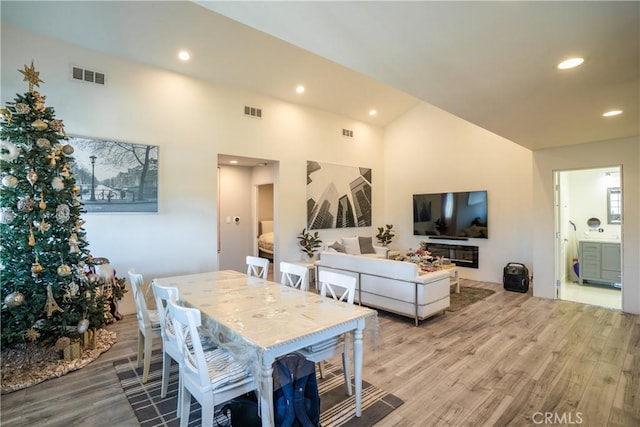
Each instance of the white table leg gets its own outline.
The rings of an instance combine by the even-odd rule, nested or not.
[[[273,360],[266,360],[270,358],[265,358],[264,357],[261,376],[262,375],[261,381],[264,386],[261,390],[263,390],[260,399],[261,419],[263,427],[271,427],[275,426],[273,407],[273,366],[272,368]]]
[[[360,320],[357,327],[354,332],[354,346],[353,350],[354,364],[355,397],[355,413],[356,417],[361,417],[362,385],[362,376],[363,354],[363,338],[364,320]]]
[[[453,278],[452,282],[455,286],[455,292],[458,294],[460,294],[460,287],[459,272],[457,268],[454,268],[452,272],[452,278]]]

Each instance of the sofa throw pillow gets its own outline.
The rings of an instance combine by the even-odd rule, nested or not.
[[[328,246],[328,248],[330,248],[334,250],[339,253],[346,253],[346,250],[342,243],[338,241],[335,241],[334,243]]]
[[[374,254],[375,252],[374,247],[373,249],[372,237],[364,237],[360,236],[358,237],[359,241],[360,253],[363,254]]]
[[[352,255],[359,255],[361,254],[359,240],[357,236],[353,237],[343,237],[342,239],[342,243],[345,248],[346,253]]]

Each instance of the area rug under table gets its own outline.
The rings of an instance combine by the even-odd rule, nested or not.
[[[162,357],[160,351],[155,351],[152,358],[149,378],[146,384],[142,384],[142,368],[138,368],[135,355],[113,362],[120,383],[141,425],[145,427],[158,426],[179,426],[179,420],[176,416],[178,376],[178,364],[172,364],[168,392],[164,400],[160,396],[161,387]],[[358,418],[354,417],[355,397],[346,395],[342,371],[339,367],[325,362],[325,379],[318,379],[318,386],[321,404],[321,426],[327,427],[347,426],[352,427],[370,427],[404,403],[401,399],[376,387],[364,380],[362,386],[362,416]],[[201,415],[200,405],[192,398],[189,421],[189,426],[199,426]],[[217,412],[214,426],[228,426],[228,420],[224,414]]]

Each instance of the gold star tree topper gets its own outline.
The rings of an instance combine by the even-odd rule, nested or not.
[[[33,85],[39,87],[39,83],[45,83],[39,77],[40,72],[36,71],[32,59],[31,66],[24,65],[24,70],[17,70],[24,75],[23,81],[29,81],[29,92],[33,92]]]

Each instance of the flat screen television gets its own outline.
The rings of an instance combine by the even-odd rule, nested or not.
[[[423,194],[413,194],[413,219],[415,236],[428,236],[435,239],[443,239],[466,240],[470,238],[488,238],[488,216],[487,191],[469,191],[465,192],[454,192]]]

